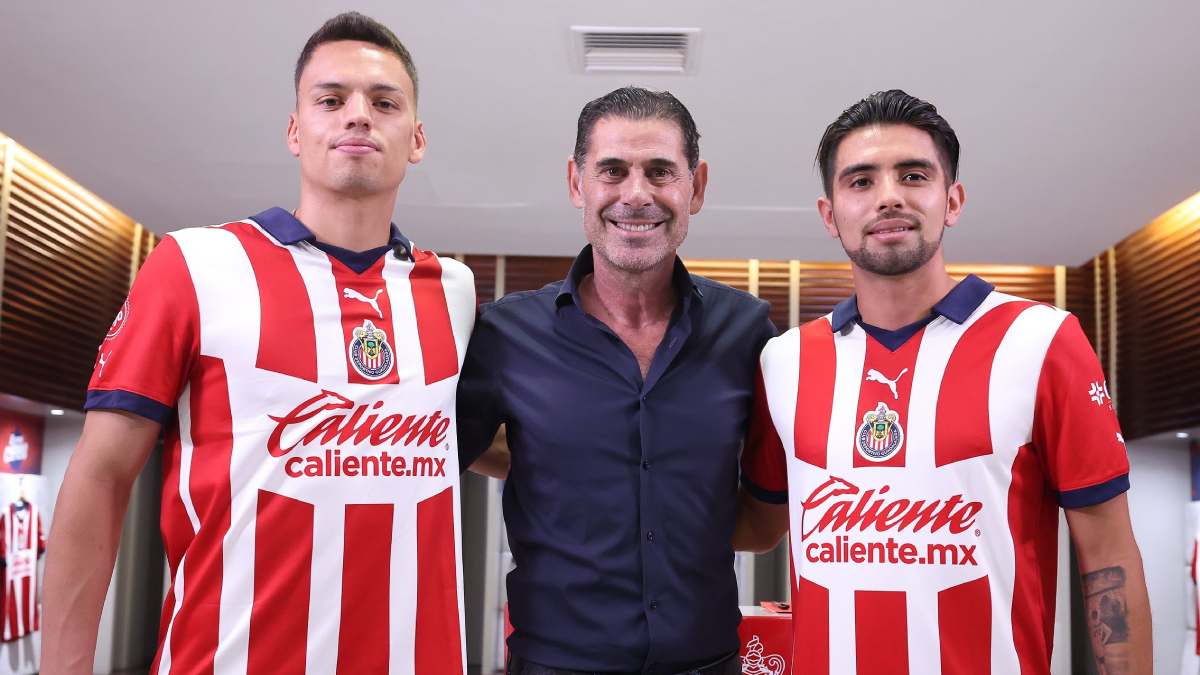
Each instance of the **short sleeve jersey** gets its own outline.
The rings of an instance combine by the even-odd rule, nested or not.
[[[1076,319],[1065,311],[997,292],[974,276],[952,290],[957,310],[938,315],[897,348],[889,349],[855,321],[835,321],[836,312],[790,331],[768,343],[760,359],[762,377],[753,434],[743,458],[744,482],[761,499],[790,505],[796,662],[811,663],[810,673],[1048,673],[1053,629],[1058,508],[1098,504],[1128,489],[1128,459],[1102,370]]]
[[[3,600],[3,629],[2,638],[5,642],[16,640],[40,629],[40,613],[41,607],[38,558],[45,550],[45,532],[40,510],[35,504],[23,500],[7,505],[0,514],[0,554],[4,564],[3,573],[4,585],[0,596]]]
[[[413,247],[384,255],[360,272],[315,245],[310,233],[286,211],[273,209],[243,221],[171,233],[150,255],[100,349],[86,402],[89,409],[122,409],[167,422],[161,521],[172,581],[163,611],[160,645],[151,673],[213,672],[222,673],[465,672],[463,630],[455,391],[475,312],[472,274],[464,265]]]

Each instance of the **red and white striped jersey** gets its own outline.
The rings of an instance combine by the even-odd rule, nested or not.
[[[946,299],[960,311],[941,313],[892,351],[851,319],[834,329],[836,312],[770,340],[761,357],[761,400],[743,462],[745,483],[760,497],[790,504],[795,663],[811,674],[968,674],[1049,673],[1054,617],[1058,508],[1101,503],[1128,488],[1128,459],[1101,368],[1075,318],[1062,310],[996,292],[978,278],[969,278]]]
[[[0,557],[4,560],[3,627],[3,641],[15,640],[40,629],[40,596],[38,566],[38,558],[45,550],[45,534],[40,511],[37,506],[29,502],[15,502],[8,505],[0,514],[0,532],[4,533],[0,544]]]
[[[465,673],[455,401],[457,379],[475,315],[473,276],[464,265],[415,248],[403,259],[388,252],[360,273],[312,243],[311,236],[289,213],[275,209],[243,221],[166,235],[148,259],[101,348],[89,390],[87,408],[125,408],[153,418],[164,409],[176,409],[165,439],[162,527],[172,581],[162,614],[160,645],[151,673]]]

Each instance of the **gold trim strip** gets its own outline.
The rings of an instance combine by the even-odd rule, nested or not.
[[[1115,247],[1110,247],[1107,251],[1107,262],[1109,297],[1109,305],[1108,326],[1110,336],[1108,342],[1109,374],[1108,381],[1109,393],[1112,404],[1116,409],[1118,402],[1118,306],[1116,256]]]
[[[1062,265],[1055,265],[1054,270],[1055,294],[1055,306],[1061,309],[1065,309],[1067,304],[1066,299],[1066,267]]]
[[[1101,270],[1101,261],[1098,255],[1093,260],[1094,282],[1094,290],[1093,294],[1094,302],[1094,321],[1095,349],[1098,355],[1103,353],[1104,335],[1102,316],[1103,304],[1103,292]]]
[[[800,261],[796,260],[789,260],[789,325],[782,328],[786,330],[799,325],[800,301]]]
[[[129,279],[129,286],[131,290],[141,263],[141,257],[142,241],[144,229],[141,224],[135,222],[134,227],[133,240],[130,260]]]
[[[494,300],[500,300],[505,294],[506,259],[504,255],[496,255],[494,293]]]
[[[755,297],[759,297],[760,263],[759,259],[748,259],[748,292]]]
[[[3,304],[6,255],[6,243],[9,220],[9,210],[11,195],[12,178],[14,169],[16,144],[11,138],[0,135],[4,149],[2,170],[0,170],[0,308]],[[0,331],[2,331],[2,317],[0,317]]]

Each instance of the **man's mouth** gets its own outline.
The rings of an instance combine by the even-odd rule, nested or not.
[[[634,222],[610,220],[606,219],[606,222],[611,226],[624,231],[636,233],[645,232],[649,231],[659,226],[666,221],[650,222]]]
[[[365,154],[378,151],[379,147],[376,143],[368,139],[347,139],[336,143],[335,148],[340,151],[355,154]]]
[[[898,218],[893,218],[878,222],[868,228],[866,234],[870,236],[879,236],[884,238],[901,235],[906,232],[910,231],[914,231],[918,229],[917,225],[906,219]]]

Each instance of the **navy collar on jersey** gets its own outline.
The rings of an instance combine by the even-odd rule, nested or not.
[[[579,294],[579,286],[587,274],[591,274],[594,270],[593,247],[589,244],[583,248],[572,264],[571,268],[561,285],[560,290],[555,299],[556,307],[561,307],[564,302],[571,301],[577,306],[582,307],[582,303]],[[683,299],[693,295],[698,298],[703,298],[703,292],[694,282],[682,261],[676,255],[672,276],[672,284],[678,298]]]
[[[932,308],[930,318],[941,316],[959,324],[965,322],[994,289],[993,285],[972,274],[960,282]],[[861,322],[861,315],[858,309],[856,296],[851,296],[834,307],[831,319],[831,327],[834,332],[841,332],[852,322]],[[927,323],[928,319],[922,320]]]
[[[387,246],[360,252],[353,251],[318,241],[315,235],[289,211],[278,207],[273,207],[251,218],[280,243],[286,246],[307,241],[336,258],[344,264],[359,273],[372,265],[382,254],[401,246],[405,252],[411,252],[412,248],[411,242],[402,234],[394,223],[390,224],[389,240]]]

